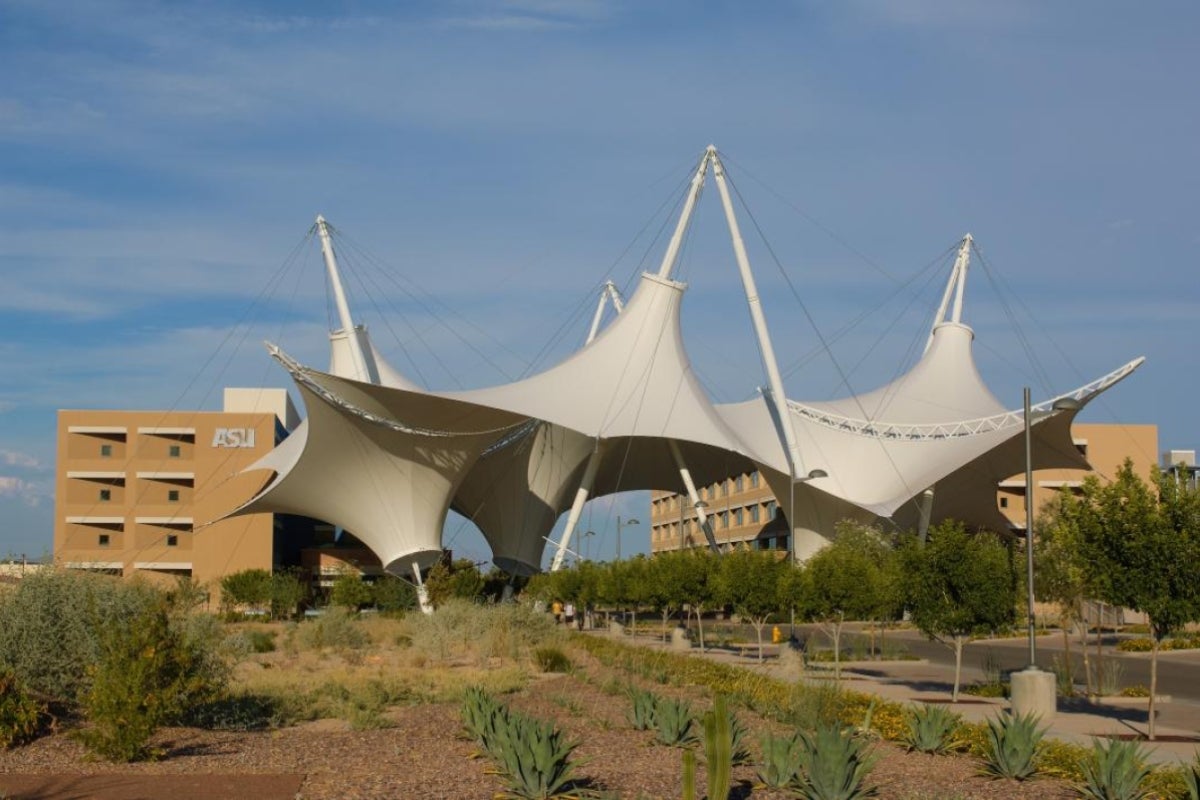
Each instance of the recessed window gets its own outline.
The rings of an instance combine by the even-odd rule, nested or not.
[[[168,491],[168,502],[178,502],[180,498],[179,490],[173,489]]]
[[[1000,508],[1008,508],[1008,497],[1001,497],[999,500]]]
[[[100,456],[106,458],[112,456],[112,444],[101,444],[100,447]]]
[[[98,534],[98,547],[108,547],[110,543],[110,534]]]
[[[168,534],[166,538],[166,545],[169,547],[174,547],[178,545],[178,534]]]
[[[750,483],[752,488],[758,488],[760,479],[759,473],[756,471],[750,474]]]
[[[181,445],[169,445],[168,456],[172,458],[177,458],[181,457]]]
[[[759,523],[760,519],[760,508],[757,504],[750,507],[750,519],[751,523]]]
[[[99,489],[99,501],[104,502],[111,501],[111,489]]]
[[[740,492],[744,490],[744,476],[739,474],[736,479],[736,491]]]
[[[788,550],[788,542],[789,536],[784,536],[777,537],[776,542],[776,549],[781,550]]]

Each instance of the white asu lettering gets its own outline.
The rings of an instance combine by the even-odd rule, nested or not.
[[[255,428],[215,428],[211,446],[215,448],[255,448]]]

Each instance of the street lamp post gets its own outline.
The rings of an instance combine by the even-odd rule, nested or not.
[[[583,560],[585,561],[589,560],[589,548],[588,537],[594,536],[595,532],[591,530],[588,530],[581,533],[581,537],[584,543],[583,550]]]
[[[623,523],[619,514],[617,518],[616,555],[616,560],[621,561],[621,535],[623,527],[640,524],[639,520],[635,519],[628,520]]]
[[[1023,389],[1023,402],[1025,461],[1026,563],[1029,666],[1024,670],[1011,675],[1011,707],[1015,714],[1035,714],[1047,723],[1056,713],[1056,696],[1055,677],[1053,673],[1041,671],[1036,664],[1036,644],[1034,548],[1034,490],[1032,460],[1032,415],[1029,387]],[[1071,398],[1061,398],[1052,405],[1054,411],[1074,410],[1080,408],[1080,402]]]

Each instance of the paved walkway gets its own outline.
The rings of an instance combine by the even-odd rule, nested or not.
[[[161,800],[214,800],[292,800],[298,795],[304,775],[150,775],[146,774],[34,775],[0,774],[0,796],[14,800]]]
[[[1005,699],[980,698],[960,693],[958,704],[951,704],[953,667],[922,660],[885,662],[843,662],[843,684],[846,688],[870,693],[902,703],[931,703],[948,704],[968,721],[982,721],[1006,710],[1010,703]],[[1060,699],[1058,711],[1047,734],[1059,739],[1088,745],[1095,736],[1140,736],[1145,735],[1149,704],[1145,698],[1116,700],[1099,704],[1080,699]],[[1200,705],[1161,698],[1156,705],[1156,742],[1148,745],[1151,760],[1164,763],[1193,761],[1200,750]],[[757,670],[784,680],[797,680],[802,677],[799,666],[784,666],[778,658],[779,646],[766,646],[766,662],[758,664],[756,646],[732,650],[710,649],[703,655],[715,660]],[[811,680],[831,680],[832,664],[812,665],[803,676]],[[663,642],[642,636],[627,637],[623,641],[666,650]],[[701,655],[696,647],[689,655]],[[1200,680],[1200,666],[1198,662],[1196,677]]]

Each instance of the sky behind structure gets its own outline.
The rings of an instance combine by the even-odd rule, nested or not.
[[[1004,403],[1016,408],[1024,384],[1040,399],[1090,380],[1141,354],[1147,365],[1087,410],[1084,421],[1159,424],[1161,448],[1200,446],[1192,406],[1200,382],[1196,346],[1200,108],[1194,100],[1200,9],[1194,3],[976,2],[965,0],[733,3],[572,1],[373,3],[0,2],[0,208],[8,233],[1,241],[0,554],[46,552],[51,543],[56,408],[217,408],[223,385],[288,385],[259,342],[271,338],[308,363],[324,366],[328,308],[316,245],[302,240],[318,211],[342,231],[351,301],[389,361],[432,389],[492,385],[546,366],[583,341],[597,283],[656,267],[679,192],[706,144],[718,144],[746,206],[741,219],[790,396],[824,400],[884,384],[918,353],[956,241],[971,230],[984,256],[968,280],[966,321],[976,329],[979,368]],[[684,331],[696,369],[717,401],[743,400],[764,382],[714,190],[704,195],[684,255]],[[646,517],[645,497],[595,503],[592,549],[613,552],[616,515]],[[454,522],[455,548],[477,558],[488,554],[466,524]],[[645,524],[625,530],[624,552],[647,546]]]

